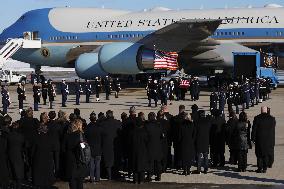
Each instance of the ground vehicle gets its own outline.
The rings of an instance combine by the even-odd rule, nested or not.
[[[278,82],[278,78],[276,74],[276,68],[272,65],[274,64],[267,65],[266,59],[262,57],[261,53],[259,52],[235,52],[233,53],[234,61],[233,59],[234,66],[234,70],[233,75],[235,79],[244,77],[247,78],[270,78],[271,82],[271,86],[274,88],[277,88]]]
[[[0,81],[1,83],[4,82],[11,84],[20,83],[26,83],[26,77],[27,79],[26,75],[20,74],[11,70],[7,69],[0,69]]]

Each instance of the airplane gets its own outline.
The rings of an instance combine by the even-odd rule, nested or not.
[[[75,68],[78,76],[85,79],[91,79],[97,76],[102,76],[110,74],[134,74],[143,73],[154,68],[155,51],[177,52],[179,56],[179,64],[186,73],[210,74],[232,70],[233,62],[233,52],[254,52],[260,49],[274,53],[278,56],[284,56],[284,8],[271,6],[261,8],[233,8],[205,10],[172,10],[164,8],[156,8],[136,12],[130,11],[99,8],[72,8],[68,7],[39,9],[30,11],[24,14],[12,25],[3,31],[0,35],[0,59],[5,60],[11,57],[16,60],[30,63],[37,71],[43,66]]]

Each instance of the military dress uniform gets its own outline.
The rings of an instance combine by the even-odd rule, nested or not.
[[[96,97],[96,101],[100,101],[100,94],[101,88],[101,84],[98,77],[97,77],[94,82],[94,85]]]
[[[226,95],[225,91],[221,91],[219,94],[219,109],[222,113],[223,114],[224,114],[224,110],[226,102]]]
[[[78,79],[75,79],[75,89],[76,101],[76,105],[80,105],[80,98],[82,91],[83,93],[82,88],[79,82],[78,83]]]
[[[246,109],[249,109],[250,99],[250,86],[248,82],[246,82],[243,86],[244,101],[246,106],[245,105]]]
[[[56,94],[55,87],[50,81],[50,84],[48,86],[48,90],[49,104],[51,110],[53,107],[53,101],[55,100]]]
[[[175,88],[174,81],[170,81],[169,85],[168,86],[168,91],[170,103],[171,105],[173,100],[174,100]]]
[[[157,107],[158,97],[158,84],[156,79],[154,83],[152,80],[148,80],[148,83],[146,88],[147,92],[148,100],[148,107],[151,107],[151,100],[154,99],[155,103],[156,108]]]
[[[3,113],[3,114],[7,114],[8,110],[8,108],[10,105],[10,98],[9,93],[5,87],[3,85],[2,88],[1,93],[2,97]]]
[[[115,92],[115,98],[118,98],[118,95],[121,89],[121,85],[119,79],[120,78],[116,78],[113,82],[113,84]]]
[[[39,106],[41,95],[40,87],[39,84],[35,83],[33,87],[33,91],[34,105],[34,111],[39,111]]]
[[[92,86],[89,80],[86,80],[85,85],[85,89],[86,99],[86,103],[90,103],[90,98],[92,91]]]
[[[24,103],[25,98],[26,100],[25,90],[24,86],[23,86],[20,84],[19,83],[17,90],[18,95],[19,107],[19,111],[20,113],[23,109]]]
[[[233,88],[234,96],[233,104],[236,108],[236,114],[239,114],[239,106],[241,102],[240,88],[239,87],[236,83]]]
[[[109,97],[111,93],[111,82],[109,77],[107,76],[104,83],[105,92],[106,96],[106,100],[109,100]]]
[[[65,80],[63,80],[61,84],[61,88],[62,100],[62,107],[66,107],[67,98],[69,93],[69,87],[65,82]]]
[[[257,79],[255,83],[255,104],[258,105],[259,101],[259,95],[260,97],[259,90],[260,86],[259,79]]]
[[[228,111],[229,113],[233,111],[234,96],[234,94],[233,85],[229,85],[229,88],[227,92],[227,97]]]
[[[160,92],[161,104],[163,105],[167,105],[168,95],[168,86],[166,82],[164,80],[161,84],[160,88]]]
[[[46,105],[48,96],[48,85],[47,81],[44,81],[42,85],[42,91],[43,105]]]
[[[210,96],[210,111],[212,114],[213,110],[216,110],[217,109],[218,101],[218,96],[216,92],[214,91],[213,91]]]
[[[255,103],[255,85],[256,84],[252,83],[250,85],[250,92],[249,90],[250,94],[250,99],[251,107],[254,107]]]

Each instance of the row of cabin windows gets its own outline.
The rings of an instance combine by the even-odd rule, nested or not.
[[[49,39],[54,41],[59,40],[77,40],[78,38],[78,36],[58,36],[54,37],[50,37]]]
[[[141,37],[145,37],[144,36],[143,34],[118,34],[116,35],[108,35],[108,38],[112,38],[110,39],[115,38],[132,38],[139,37],[137,38]]]
[[[215,32],[215,34],[213,35],[218,36],[244,36],[245,34],[245,32]]]

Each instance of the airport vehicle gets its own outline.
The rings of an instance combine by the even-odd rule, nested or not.
[[[4,62],[9,57],[21,61],[30,63],[32,67],[39,69],[43,66],[66,67],[75,67],[77,74],[82,78],[88,79],[109,74],[134,74],[143,73],[154,68],[155,51],[175,52],[179,53],[179,65],[189,74],[211,73],[233,71],[232,52],[253,52],[261,48],[263,51],[272,52],[280,56],[284,56],[284,8],[270,5],[263,8],[244,8],[201,10],[171,10],[163,8],[156,8],[148,10],[135,12],[130,11],[95,8],[52,8],[33,10],[24,14],[12,25],[3,31],[0,35],[0,45],[4,46],[0,51],[0,61]],[[18,43],[19,38],[25,40]],[[12,39],[7,43],[8,38]]]
[[[26,82],[26,77],[27,79],[26,75],[20,74],[11,70],[7,69],[0,69],[0,83],[5,82],[11,84],[21,83],[25,84]]]
[[[276,70],[277,69],[272,66],[268,66],[270,67],[265,66],[265,59],[262,57],[260,52],[251,53],[245,52],[234,52],[233,54],[234,58],[233,63],[234,61],[234,70],[233,74],[235,78],[243,78],[241,77],[250,78],[269,78],[271,81],[271,85],[274,89],[277,88],[278,82],[278,78],[276,74]]]

